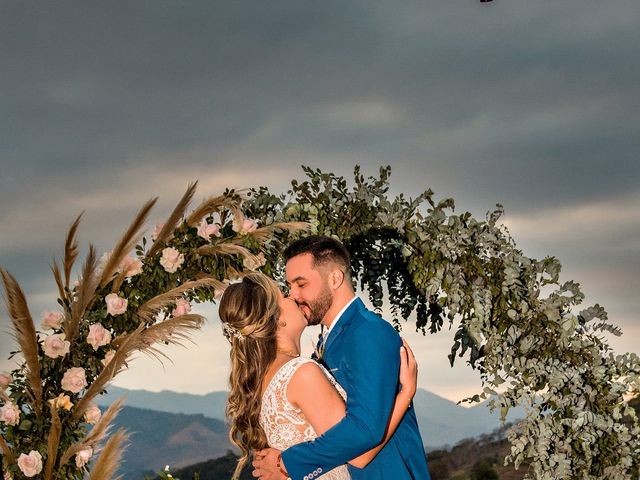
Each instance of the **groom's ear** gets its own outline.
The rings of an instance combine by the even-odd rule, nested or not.
[[[341,286],[344,281],[345,276],[343,271],[339,269],[335,269],[330,273],[331,287],[335,290],[336,290]]]

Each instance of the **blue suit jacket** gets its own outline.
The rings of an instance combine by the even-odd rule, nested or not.
[[[311,480],[377,446],[385,438],[387,426],[399,386],[398,379],[400,362],[399,349],[402,343],[398,334],[390,324],[366,308],[360,299],[356,299],[347,309],[327,338],[321,362],[325,365],[347,393],[346,417],[315,440],[290,447],[282,455],[285,466],[293,480]],[[391,439],[372,461],[364,469],[348,466],[353,480],[361,479],[374,480],[430,479],[426,458],[413,407],[406,414]]]

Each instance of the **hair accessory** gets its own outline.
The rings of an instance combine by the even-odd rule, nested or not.
[[[228,340],[230,340],[232,336],[239,340],[244,340],[244,335],[235,327],[225,322],[222,322],[223,333]]]

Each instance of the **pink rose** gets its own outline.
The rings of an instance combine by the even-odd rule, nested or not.
[[[186,300],[181,298],[176,301],[176,307],[173,312],[173,315],[177,317],[178,316],[188,314],[191,310],[191,303]]]
[[[37,451],[31,450],[28,455],[23,453],[19,456],[18,461],[18,465],[23,474],[27,477],[32,477],[40,473],[43,467],[41,454]]]
[[[99,421],[101,417],[101,413],[100,408],[93,404],[89,407],[88,407],[84,414],[84,418],[87,423],[91,424],[95,424]]]
[[[3,475],[3,479],[6,480],[12,480],[12,478],[11,474],[7,471],[5,471]]]
[[[54,334],[46,337],[42,343],[44,354],[48,357],[53,359],[64,356],[69,353],[70,347],[70,342],[65,339],[65,334]]]
[[[106,367],[108,363],[110,363],[112,360],[116,352],[115,350],[109,350],[105,355],[105,356],[101,361],[102,365]]]
[[[107,305],[107,312],[111,315],[117,315],[125,313],[127,309],[128,300],[119,296],[115,293],[111,293],[105,296],[105,301]]]
[[[168,247],[162,250],[162,256],[160,260],[160,264],[162,265],[166,272],[170,273],[174,273],[181,266],[184,261],[184,255],[177,250],[171,247]]]
[[[165,223],[157,223],[151,236],[152,240],[155,241],[158,237],[161,231],[164,227]]]
[[[209,240],[212,235],[218,237],[222,236],[221,235],[219,226],[215,223],[209,224],[206,219],[203,219],[200,224],[197,231],[198,235],[204,239]]]
[[[251,233],[257,229],[257,221],[254,219],[246,218],[236,219],[234,218],[232,229],[240,235],[245,234]]]
[[[86,447],[78,452],[75,456],[75,463],[78,468],[83,468],[88,462],[93,454],[93,449],[90,447]]]
[[[60,329],[62,325],[62,321],[64,317],[62,313],[60,312],[44,311],[41,316],[42,321],[41,325],[44,330],[55,329]]]
[[[87,383],[84,369],[80,367],[72,367],[66,371],[63,377],[61,384],[63,389],[69,391],[73,393],[77,393],[87,386]]]
[[[13,380],[11,375],[9,373],[5,372],[0,372],[0,391],[5,390]]]
[[[55,409],[62,408],[68,411],[74,406],[69,396],[61,393],[58,397],[49,400],[49,402]]]
[[[20,416],[20,411],[16,405],[11,402],[7,402],[3,407],[0,407],[0,422],[4,422],[8,425],[14,426],[18,424]]]
[[[99,323],[90,325],[89,330],[87,337],[87,341],[93,348],[95,352],[100,346],[106,345],[110,343],[112,338],[111,333],[106,329]]]
[[[123,258],[118,268],[119,271],[124,273],[125,277],[129,278],[139,274],[142,272],[142,261],[137,258],[130,255],[128,255]]]

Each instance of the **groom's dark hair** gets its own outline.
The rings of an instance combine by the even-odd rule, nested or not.
[[[346,275],[350,278],[351,274],[350,254],[341,242],[331,237],[315,235],[311,235],[300,239],[293,242],[285,249],[284,254],[285,263],[295,256],[308,253],[312,255],[314,260],[314,266],[318,265],[322,265],[332,261],[342,266]]]

